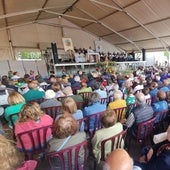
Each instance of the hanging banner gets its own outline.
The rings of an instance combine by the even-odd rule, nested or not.
[[[65,52],[66,52],[70,50],[72,50],[73,52],[74,48],[73,46],[72,39],[70,38],[62,38],[64,48]]]

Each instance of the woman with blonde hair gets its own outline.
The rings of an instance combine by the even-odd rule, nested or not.
[[[68,113],[72,115],[74,118],[75,119],[77,120],[83,118],[83,114],[82,111],[77,109],[77,105],[74,99],[70,97],[65,98],[62,102],[62,113],[64,114]]]
[[[0,161],[1,159],[0,168],[2,170],[26,170],[24,169],[34,170],[36,168],[37,162],[35,160],[31,160],[23,162],[21,161],[24,161],[23,156],[18,152],[16,147],[15,146],[14,142],[12,140],[8,140],[8,139],[1,135],[0,136]]]
[[[30,102],[26,104],[25,104],[22,109],[19,115],[19,118],[15,125],[15,136],[16,136],[20,133],[31,130],[47,126],[53,124],[53,119],[48,115],[43,113],[43,112],[41,109],[39,104],[35,102]],[[24,142],[26,149],[30,149],[32,145],[31,146],[31,142],[27,135],[24,135],[22,139]],[[51,128],[49,128],[49,130],[47,132],[47,139],[50,138],[51,138]],[[20,148],[21,148],[21,145],[19,141],[17,139],[17,147]],[[38,142],[38,138],[37,136],[37,140]]]
[[[4,116],[5,118],[8,122],[9,127],[13,127],[12,126],[10,119],[10,115],[12,115],[20,112],[21,109],[25,103],[25,99],[23,97],[20,93],[14,91],[15,92],[11,92],[13,93],[9,94],[8,98],[8,102],[9,106],[5,109]],[[14,115],[12,119],[15,124],[18,118],[17,114],[15,117]]]

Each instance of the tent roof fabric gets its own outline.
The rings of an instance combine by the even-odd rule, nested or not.
[[[41,20],[46,19],[56,18],[60,16],[82,28],[85,31],[90,32],[95,35],[126,51],[146,49],[147,50],[153,50],[157,49],[164,50],[169,50],[170,44],[170,14],[169,10],[170,6],[170,0],[35,0],[2,0],[0,3],[0,30],[13,27],[31,23],[37,23]]]

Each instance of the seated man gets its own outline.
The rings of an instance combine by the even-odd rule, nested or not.
[[[140,92],[135,95],[136,99],[136,107],[133,108],[132,112],[128,117],[126,122],[126,126],[129,128],[131,128],[130,131],[134,137],[136,137],[138,129],[138,124],[146,121],[152,118],[153,117],[153,113],[154,113],[152,108],[151,106],[146,104],[146,102],[145,97],[143,93]]]
[[[130,157],[128,153],[123,149],[116,149],[110,153],[106,160],[106,162],[102,162],[99,167],[99,169],[106,170],[141,170],[141,168],[137,166],[133,165],[133,161]]]
[[[97,131],[92,139],[92,143],[94,156],[95,156],[99,164],[101,156],[101,142],[105,139],[109,138],[115,135],[116,135],[122,131],[123,131],[123,125],[119,122],[117,122],[117,118],[115,113],[114,110],[108,110],[102,115],[101,120],[101,122],[104,127],[101,129]],[[107,149],[106,153],[109,153],[111,149],[111,145],[107,145],[106,149]],[[122,147],[124,147],[124,142],[122,142]]]
[[[24,94],[23,95],[24,99],[25,97],[26,102],[28,102],[32,100],[35,100],[43,98],[45,93],[43,92],[45,91],[39,91],[38,88],[38,84],[33,81],[32,81],[28,83],[29,91],[28,91]]]
[[[74,95],[71,87],[69,86],[68,86],[63,89],[63,93],[67,96],[68,96],[74,99],[76,103],[77,102],[83,102],[83,97],[82,96],[78,94]]]
[[[170,125],[167,130],[167,140],[162,142],[155,145],[151,148],[149,150],[145,155],[140,158],[139,162],[134,163],[142,168],[142,170],[169,170],[170,168]]]

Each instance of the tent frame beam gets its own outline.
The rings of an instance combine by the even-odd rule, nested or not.
[[[106,28],[113,32],[114,33],[118,35],[132,44],[140,51],[142,50],[137,46],[138,45],[134,43],[136,42],[134,42],[123,35],[110,27],[104,23],[98,20],[97,21],[95,17],[88,13],[88,12],[78,8],[76,8],[83,12],[87,15],[91,17],[95,20],[96,20],[96,21],[97,23],[102,25]]]

